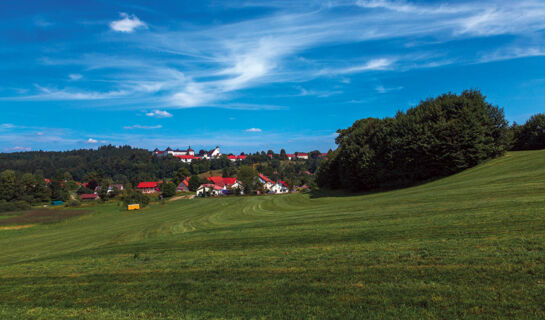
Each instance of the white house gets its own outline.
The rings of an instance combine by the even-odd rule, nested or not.
[[[286,182],[280,180],[275,184],[274,184],[270,190],[271,192],[276,193],[287,193],[289,192],[289,188]]]
[[[209,196],[218,196],[223,195],[223,188],[219,186],[212,184],[202,184],[196,191],[196,196],[198,197],[202,197],[204,193]]]
[[[219,158],[221,155],[220,149],[218,145],[216,148],[209,151],[208,152],[204,151],[205,152],[201,151],[202,152],[198,155],[203,158],[201,159],[206,159]]]

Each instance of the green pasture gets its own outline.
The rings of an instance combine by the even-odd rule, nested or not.
[[[88,214],[55,223],[35,225],[20,229],[0,229],[0,319],[385,319],[503,319],[545,318],[545,151],[512,153],[456,175],[407,189],[361,195],[336,193],[311,196],[303,194],[182,200],[153,205],[135,213],[126,211],[115,203],[93,206]]]

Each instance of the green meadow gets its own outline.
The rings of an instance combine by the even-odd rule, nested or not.
[[[453,176],[406,189],[366,194],[325,193],[321,195],[296,194],[269,196],[215,198],[181,200],[153,205],[137,212],[127,212],[115,203],[93,206],[88,213],[59,222],[38,224],[25,228],[0,228],[0,319],[357,319],[436,319],[545,318],[545,151],[514,152]]]

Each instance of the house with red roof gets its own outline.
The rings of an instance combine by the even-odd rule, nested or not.
[[[97,200],[99,198],[97,194],[91,193],[93,194],[81,194],[80,197],[81,200]]]
[[[189,188],[188,188],[190,177],[187,177],[178,185],[176,190],[179,192],[185,191],[189,191]]]
[[[223,190],[234,189],[241,187],[241,183],[235,178],[222,177],[218,176],[214,176],[212,177],[207,177],[207,180],[213,184],[218,186],[222,188]]]
[[[286,155],[289,161],[290,160],[294,160],[296,157],[296,155],[294,154],[286,154]]]
[[[157,182],[151,181],[153,182],[140,182],[137,187],[137,190],[142,192],[143,193],[147,194],[151,194],[159,192],[159,184],[162,183],[161,181]]]
[[[175,155],[174,157],[178,158],[181,161],[185,163],[190,163],[194,160],[196,160],[200,159],[200,158],[193,155]]]
[[[232,162],[234,162],[246,159],[248,157],[245,155],[228,155],[227,158]]]
[[[297,153],[296,156],[297,154],[297,159],[299,159],[308,160],[309,156],[308,157],[308,153]]]

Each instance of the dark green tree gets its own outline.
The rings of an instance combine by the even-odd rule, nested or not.
[[[188,189],[191,191],[195,192],[202,183],[200,178],[198,175],[194,175],[190,177],[188,184]]]
[[[512,128],[513,132],[513,150],[532,150],[545,149],[545,114],[541,113],[532,116],[524,125],[520,126],[514,124]]]
[[[256,189],[257,181],[257,173],[255,170],[252,166],[241,166],[237,175],[237,179],[242,182],[243,189],[245,194],[249,194],[253,193]]]
[[[166,182],[162,184],[162,194],[164,198],[168,198],[174,196],[176,193],[176,187],[177,185],[172,182]]]

